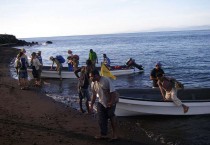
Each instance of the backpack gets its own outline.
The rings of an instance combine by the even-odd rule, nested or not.
[[[180,82],[176,80],[175,83],[175,88],[180,89],[184,89],[184,84],[183,84]]]
[[[73,58],[77,60],[79,60],[79,56],[77,55],[73,55]]]
[[[21,67],[20,66],[20,60],[16,58],[14,63],[14,67],[17,68]]]
[[[58,55],[57,54],[56,58],[60,63],[64,63],[65,61],[66,60],[62,57],[64,56]]]
[[[183,84],[180,82],[174,79],[171,79],[167,77],[164,77],[168,80],[169,80],[176,89],[184,89],[184,84]]]

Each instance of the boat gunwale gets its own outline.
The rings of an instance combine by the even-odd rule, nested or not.
[[[120,96],[119,98],[121,99],[130,100],[142,101],[157,102],[172,102],[174,101],[170,101],[158,100],[153,99],[141,98],[134,98],[126,97],[122,96],[124,97]],[[183,102],[190,102],[188,103],[193,102],[210,102],[210,98],[209,100],[180,100]]]
[[[118,93],[119,91],[120,97],[121,99],[132,100],[141,101],[158,102],[173,102],[171,101],[164,101],[162,97],[158,88],[153,89],[151,88],[138,89],[128,88],[117,89]],[[190,102],[194,103],[199,102],[210,102],[210,97],[208,97],[210,93],[210,88],[188,88],[186,89],[178,89],[178,96],[182,96],[181,97],[177,97],[183,102],[187,102],[190,103]],[[132,97],[128,97],[130,94],[131,96]],[[135,95],[135,97],[134,97],[131,95]],[[155,96],[157,98],[154,98]],[[151,98],[152,96],[153,98]]]

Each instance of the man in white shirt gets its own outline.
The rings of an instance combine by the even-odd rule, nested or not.
[[[90,109],[91,110],[93,109],[93,105],[95,102],[97,94],[99,96],[99,100],[97,105],[97,109],[98,119],[100,130],[100,134],[99,136],[95,136],[96,139],[102,139],[107,138],[108,126],[108,119],[110,119],[113,133],[112,136],[111,141],[117,140],[116,128],[117,126],[115,112],[116,104],[114,95],[115,91],[115,89],[110,79],[106,77],[100,76],[98,70],[94,69],[96,70],[91,71],[89,75],[90,79],[92,82],[91,86],[92,94],[93,94],[91,102]]]

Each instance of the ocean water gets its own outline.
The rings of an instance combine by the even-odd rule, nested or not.
[[[145,70],[144,73],[117,77],[117,80],[113,82],[116,88],[149,88],[153,85],[149,78],[150,72],[154,67],[156,62],[160,61],[167,76],[171,76],[184,83],[185,88],[210,88],[210,30],[204,30],[200,31],[188,31],[166,32],[135,33],[125,34],[100,35],[78,36],[51,37],[41,38],[28,38],[23,40],[37,42],[40,44],[29,47],[25,47],[27,54],[31,54],[33,52],[42,51],[42,54],[44,65],[52,65],[48,57],[60,54],[67,58],[67,51],[70,49],[76,54],[80,56],[80,66],[84,65],[89,53],[89,50],[92,49],[97,53],[100,63],[103,57],[103,53],[106,53],[111,60],[111,65],[123,65],[130,58],[134,58],[138,64],[143,65]],[[154,140],[158,143],[173,145],[206,145],[210,144],[210,116],[206,116],[192,116],[182,117],[160,116],[146,116],[123,118],[121,124],[125,124],[134,128],[136,136],[143,131],[151,140]],[[56,79],[45,79],[45,84],[42,89],[44,93],[58,101],[62,102],[75,108],[78,108],[77,80],[65,79],[61,82]],[[54,44],[45,44],[46,41],[52,41]]]
[[[43,38],[36,38],[24,39],[27,41],[34,41],[39,43],[41,45],[35,45],[31,47],[26,47],[27,52],[29,55],[34,51],[41,50],[44,62],[44,65],[51,65],[50,56],[54,56],[60,54],[67,58],[67,51],[70,49],[76,54],[80,56],[80,66],[85,65],[85,62],[88,58],[89,50],[92,49],[97,53],[100,63],[103,57],[103,53],[106,53],[111,60],[111,65],[123,65],[130,58],[134,58],[138,64],[144,65],[145,70],[144,74],[136,76],[134,80],[130,80],[130,76],[121,78],[124,81],[115,84],[120,87],[151,87],[151,82],[149,76],[151,70],[155,65],[155,63],[159,61],[163,64],[163,68],[166,74],[166,75],[174,77],[184,83],[186,88],[210,87],[209,83],[210,81],[210,30],[202,31],[189,31],[167,32],[139,33],[124,34],[102,35],[78,36],[53,37]],[[53,42],[53,44],[45,45],[48,40]]]

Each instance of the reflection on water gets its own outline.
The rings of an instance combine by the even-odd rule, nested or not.
[[[120,120],[120,124],[123,126],[129,126],[131,127],[126,130],[129,131],[135,132],[135,136],[137,136],[143,132],[150,138],[155,141],[161,143],[169,145],[209,145],[210,141],[210,115],[203,115],[201,116],[148,116],[128,117],[130,118],[125,117],[121,117]]]
[[[42,88],[42,92],[43,92],[48,96],[59,102],[61,102],[65,104],[74,108],[78,109],[78,101],[77,84],[77,80],[75,79],[64,79],[61,81],[58,79],[44,79],[44,86]]]

